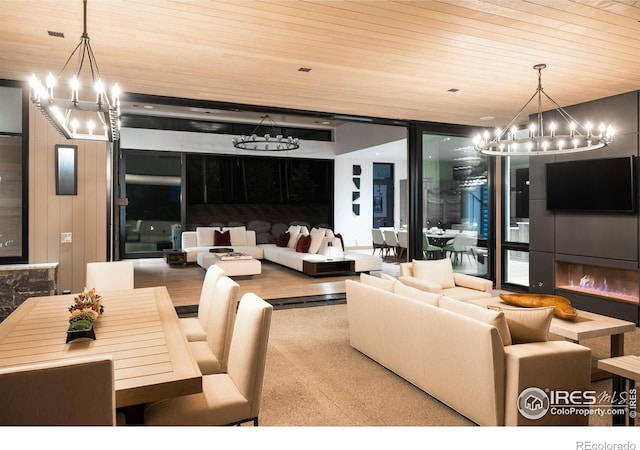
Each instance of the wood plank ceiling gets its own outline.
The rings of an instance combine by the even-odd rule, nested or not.
[[[102,76],[107,83],[117,81],[126,92],[395,119],[405,119],[476,125],[500,125],[507,122],[535,91],[538,79],[532,65],[546,63],[543,79],[544,91],[564,106],[640,89],[640,1],[539,0],[375,1],[245,1],[88,0],[88,31]],[[0,79],[25,80],[33,73],[59,72],[82,34],[82,0],[0,0]],[[63,32],[64,38],[48,36],[48,31]],[[494,116],[495,120],[481,121],[484,116]]]

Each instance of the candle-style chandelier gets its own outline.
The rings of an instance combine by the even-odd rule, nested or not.
[[[601,123],[596,130],[590,121],[583,125],[577,121],[542,89],[541,72],[547,64],[538,64],[532,67],[538,71],[538,88],[534,94],[510,122],[505,127],[496,129],[493,134],[488,131],[478,134],[474,139],[475,150],[486,155],[505,156],[526,156],[560,154],[589,151],[601,148],[612,142],[614,132],[612,126]],[[543,122],[542,105],[542,99],[543,95],[553,104],[557,113],[567,124],[566,134],[562,134],[556,122],[550,122],[546,128]],[[538,108],[535,122],[530,123],[527,129],[518,129],[516,125],[519,116],[536,97],[538,101]]]
[[[251,135],[245,135],[238,137],[233,137],[232,142],[235,148],[247,150],[276,151],[281,151],[294,150],[299,148],[299,139],[289,136],[285,137],[282,130],[269,115],[265,115],[254,129]],[[261,127],[266,128],[266,132],[263,136],[257,134]],[[262,124],[268,120],[267,125]]]
[[[113,142],[119,139],[120,131],[120,104],[119,99],[120,91],[117,83],[113,86],[110,99],[105,91],[105,87],[100,77],[97,63],[90,44],[90,39],[87,33],[87,0],[83,0],[84,12],[84,27],[80,42],[69,57],[57,77],[50,73],[43,84],[34,73],[30,79],[31,93],[31,100],[61,135],[69,139]],[[70,93],[68,98],[55,98],[54,89],[75,54],[78,59],[78,65],[70,81]],[[86,94],[81,100],[81,75],[85,61],[89,67],[94,94]]]

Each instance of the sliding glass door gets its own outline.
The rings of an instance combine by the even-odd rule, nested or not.
[[[125,226],[121,230],[121,252],[125,258],[156,256],[160,256],[163,249],[180,248],[179,234],[181,227],[181,155],[177,153],[127,150],[122,150],[122,160],[121,171],[124,175],[124,179],[121,178],[122,194],[127,200],[124,221]]]

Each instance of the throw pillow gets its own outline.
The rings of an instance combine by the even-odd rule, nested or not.
[[[241,226],[239,227],[227,227],[223,228],[223,231],[229,231],[230,235],[230,245],[235,246],[247,246],[247,234],[246,227]]]
[[[228,231],[221,232],[215,229],[214,234],[214,246],[230,246],[231,244],[230,232]]]
[[[549,327],[554,314],[554,307],[526,308],[512,308],[493,305],[488,305],[487,308],[504,313],[507,321],[512,338],[514,343],[542,342],[548,340]]]
[[[214,231],[217,228],[211,227],[196,227],[197,247],[210,247],[214,245]]]
[[[360,273],[360,282],[369,286],[375,287],[389,292],[393,292],[393,286],[396,281],[392,281],[387,279],[384,279],[363,273]]]
[[[311,238],[311,242],[307,253],[316,254],[320,248],[327,229],[321,228],[313,228],[310,234]]]
[[[485,314],[488,310],[473,304],[467,303],[444,296],[439,298],[439,307],[491,325],[496,327],[501,338],[504,346],[512,345],[514,343],[510,328],[507,321],[505,313],[501,311],[488,311],[492,314]]]
[[[393,288],[393,293],[429,304],[433,306],[439,306],[439,299],[442,295],[420,290],[404,284],[400,282],[395,282]]]
[[[413,277],[420,278],[439,284],[443,289],[454,288],[455,286],[452,264],[449,258],[438,260],[427,260],[421,261],[413,260],[412,265]]]
[[[283,232],[277,237],[276,242],[276,246],[279,247],[287,247],[290,238],[290,234],[287,232]]]
[[[298,225],[292,225],[288,228],[287,232],[289,233],[290,237],[287,247],[295,249],[300,233],[300,226]]]
[[[311,243],[311,236],[309,235],[300,235],[297,241],[296,247],[295,248],[296,252],[307,253],[308,253],[309,247]]]
[[[339,239],[341,243],[342,248],[343,252],[345,250],[344,241],[342,235],[340,233],[336,233],[338,234],[335,234],[335,237],[339,238]]]

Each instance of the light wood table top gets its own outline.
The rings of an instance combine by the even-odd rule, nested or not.
[[[598,361],[598,368],[619,376],[635,381],[640,382],[640,357],[635,355],[626,355],[612,358],[602,359]]]
[[[120,407],[141,404],[202,391],[202,375],[190,352],[188,344],[166,287],[151,287],[138,289],[100,293],[103,299],[104,313],[94,325],[96,340],[81,339],[65,344],[69,313],[67,307],[73,303],[74,294],[29,298],[6,319],[0,325],[0,367],[51,361],[80,356],[100,354],[111,354],[114,360],[115,374],[116,406]]]
[[[553,317],[550,327],[550,332],[574,341],[578,341],[590,338],[613,335],[617,335],[635,331],[635,323],[585,311],[579,309],[578,316],[573,320],[565,320]]]

